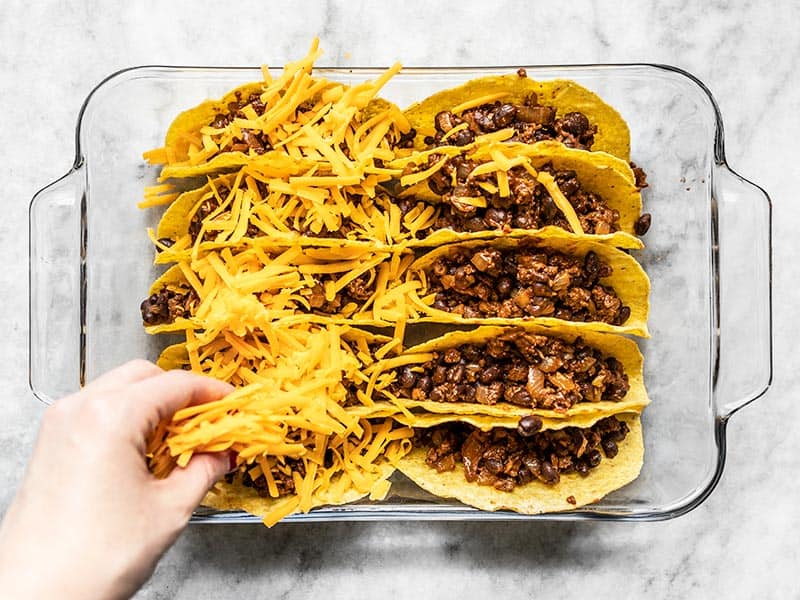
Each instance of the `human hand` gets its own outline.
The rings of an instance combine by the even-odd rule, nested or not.
[[[105,374],[75,394],[59,400],[46,410],[26,475],[0,527],[0,588],[4,597],[25,598],[129,598],[150,577],[160,557],[176,539],[208,489],[232,467],[232,457],[227,453],[195,455],[185,468],[176,468],[166,479],[158,480],[148,471],[144,454],[147,439],[159,421],[185,406],[216,400],[233,390],[227,383],[181,371],[166,372],[146,361],[132,361]]]

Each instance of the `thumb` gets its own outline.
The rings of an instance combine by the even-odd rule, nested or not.
[[[184,468],[176,467],[164,481],[165,486],[173,499],[189,509],[196,508],[210,488],[235,466],[235,455],[230,452],[219,452],[217,453],[205,453],[195,454]]]

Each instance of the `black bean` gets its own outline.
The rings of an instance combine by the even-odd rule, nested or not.
[[[527,415],[520,419],[517,426],[517,432],[524,437],[529,437],[540,431],[543,424],[542,419],[535,415]]]
[[[510,400],[511,403],[522,406],[533,406],[533,401],[528,391],[524,389],[516,391]]]
[[[618,453],[618,448],[617,443],[610,439],[604,438],[601,445],[605,454],[607,458],[611,459],[615,457]]]
[[[496,208],[487,208],[484,218],[484,222],[491,227],[496,228],[503,228],[509,221],[508,213],[504,210]]]
[[[447,380],[451,383],[459,384],[464,378],[466,371],[464,365],[460,364],[457,364],[448,371]]]
[[[498,295],[502,298],[508,297],[511,291],[512,287],[512,282],[510,278],[506,277],[501,277],[497,282],[497,291]]]
[[[417,375],[413,372],[409,366],[405,366],[401,372],[399,379],[399,383],[402,388],[406,389],[410,389],[414,387],[417,379]]]
[[[578,136],[583,134],[588,130],[590,125],[587,117],[583,113],[577,112],[572,112],[565,114],[561,121],[561,128],[573,135]]]
[[[175,242],[170,238],[165,238],[160,238],[157,240],[159,244],[167,248],[169,248],[173,246]],[[160,252],[162,250],[159,248],[156,249]]]
[[[519,468],[517,476],[517,481],[519,485],[524,485],[534,480],[535,478],[534,474],[524,465]]]
[[[541,461],[540,477],[543,482],[547,484],[554,484],[558,482],[560,478],[557,468],[556,470],[551,463],[547,461]]]
[[[474,140],[474,135],[472,131],[468,129],[464,129],[456,133],[451,137],[449,139],[453,145],[458,146],[463,146],[472,143]]]
[[[504,463],[499,459],[494,457],[490,457],[484,461],[484,465],[489,472],[496,475],[502,473],[504,469]]]
[[[438,385],[445,383],[447,375],[447,369],[444,365],[439,365],[435,368],[432,379],[433,384]]]
[[[601,455],[599,451],[595,449],[588,452],[585,456],[585,460],[589,467],[593,468],[597,467],[600,463],[602,459]]]
[[[424,375],[417,380],[416,389],[418,389],[424,393],[428,394],[431,391],[433,383],[431,377],[427,376],[428,375]]]
[[[501,128],[506,127],[512,123],[516,115],[517,111],[516,107],[512,104],[502,104],[495,109],[493,119],[494,123],[497,128]]]
[[[648,231],[651,225],[651,213],[643,213],[637,220],[634,226],[634,230],[637,235],[641,236],[645,235]]]

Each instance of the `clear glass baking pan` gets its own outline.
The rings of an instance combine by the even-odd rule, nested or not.
[[[694,509],[711,493],[722,473],[726,449],[725,427],[730,415],[765,392],[771,381],[771,204],[765,191],[738,176],[725,163],[721,115],[710,93],[700,81],[676,67],[637,64],[629,65],[526,67],[530,78],[570,78],[597,92],[620,111],[631,127],[632,159],[647,171],[650,185],[644,192],[645,210],[653,214],[645,250],[636,253],[652,280],[651,339],[639,342],[645,357],[645,379],[653,404],[644,412],[645,460],[640,478],[595,504],[572,512],[532,516],[484,512],[429,496],[400,477],[387,501],[313,510],[310,514],[290,516],[287,521],[402,519],[585,519],[651,520],[672,518]],[[155,358],[168,339],[144,334],[138,307],[158,273],[151,261],[153,250],[144,230],[157,222],[159,210],[140,211],[136,206],[146,185],[153,183],[158,172],[142,162],[141,151],[161,145],[168,124],[180,111],[261,75],[257,68],[185,68],[153,66],[128,69],[110,76],[92,91],[82,109],[77,126],[75,164],[65,176],[38,192],[30,205],[30,385],[34,395],[48,404],[110,368],[135,357]],[[403,107],[434,92],[480,76],[513,72],[515,68],[406,69],[386,86],[384,96]],[[375,77],[380,69],[317,69],[318,74],[347,83]],[[237,522],[257,520],[244,513],[201,511],[194,516],[197,522]]]

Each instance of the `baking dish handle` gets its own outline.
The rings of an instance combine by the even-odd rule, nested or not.
[[[31,200],[29,214],[29,384],[36,397],[48,404],[57,398],[77,390],[81,382],[81,278],[83,241],[82,210],[85,193],[85,169],[79,166],[38,192]]]
[[[717,213],[714,247],[718,264],[718,296],[719,350],[714,389],[714,399],[717,415],[724,420],[741,408],[764,394],[771,384],[772,376],[771,255],[771,200],[764,190],[735,173],[724,163],[714,170],[712,203]]]

